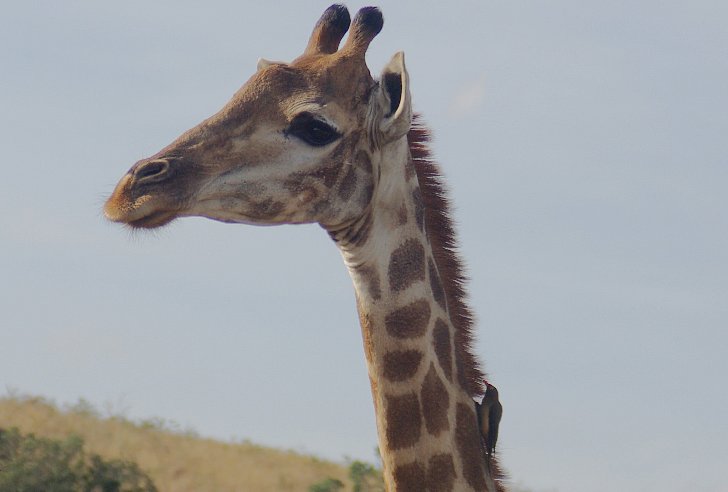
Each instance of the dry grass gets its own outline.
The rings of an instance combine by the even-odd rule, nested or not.
[[[226,443],[171,430],[161,422],[134,423],[120,416],[101,418],[93,408],[83,402],[73,407],[62,410],[42,398],[9,396],[0,398],[0,428],[18,427],[22,433],[33,433],[39,436],[61,438],[74,434],[83,438],[86,450],[100,455],[105,458],[117,458],[134,461],[149,475],[162,492],[200,492],[249,491],[254,492],[307,491],[309,486],[328,477],[335,478],[349,484],[346,466],[291,452],[282,451],[247,443]]]

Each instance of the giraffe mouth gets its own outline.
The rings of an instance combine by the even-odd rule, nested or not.
[[[160,199],[155,199],[150,195],[145,195],[132,201],[127,197],[128,193],[122,187],[121,191],[116,190],[108,200],[104,207],[104,213],[106,218],[114,222],[121,223],[135,229],[151,229],[160,227],[167,224],[179,216],[179,211],[173,207],[165,206],[170,204],[160,203]]]
[[[131,175],[127,174],[119,183],[104,205],[104,215],[111,221],[124,224],[134,229],[151,229],[164,226],[179,216],[181,210],[177,201],[162,193],[152,193],[148,192],[140,195],[133,190],[135,184]]]

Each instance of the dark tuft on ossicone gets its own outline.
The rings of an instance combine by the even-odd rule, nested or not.
[[[362,26],[362,30],[366,31],[371,37],[375,36],[382,30],[384,21],[383,16],[379,8],[370,6],[371,7],[365,7],[359,10],[354,19],[354,23]]]
[[[327,8],[316,23],[304,54],[310,55],[327,54],[332,54],[337,51],[341,40],[349,28],[350,22],[350,17],[348,9],[344,5],[338,4],[334,4]]]
[[[335,33],[338,38],[341,39],[348,29],[351,21],[349,12],[346,6],[342,4],[334,4],[326,9],[319,21],[319,24],[326,25],[327,29],[330,29],[332,33]]]

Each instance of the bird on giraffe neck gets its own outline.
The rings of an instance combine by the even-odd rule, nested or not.
[[[486,454],[489,458],[495,451],[498,437],[499,425],[501,420],[503,409],[502,405],[499,400],[499,396],[497,388],[487,381],[484,381],[486,390],[481,403],[475,403],[481,435],[485,446]]]

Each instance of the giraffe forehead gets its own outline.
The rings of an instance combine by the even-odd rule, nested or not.
[[[330,101],[336,100],[340,105],[348,110],[361,109],[362,103],[366,103],[375,83],[363,59],[335,53],[330,55],[308,55],[300,57],[289,66],[305,73],[310,85],[321,90]]]
[[[239,89],[221,111],[207,121],[219,131],[220,127],[228,129],[254,127],[265,121],[279,127],[285,126],[301,113],[308,112],[316,115],[340,131],[346,131],[356,127],[365,116],[369,83],[352,82],[352,79],[334,70],[311,69],[310,67],[281,64],[274,64],[258,71]],[[349,88],[342,88],[342,83]]]

